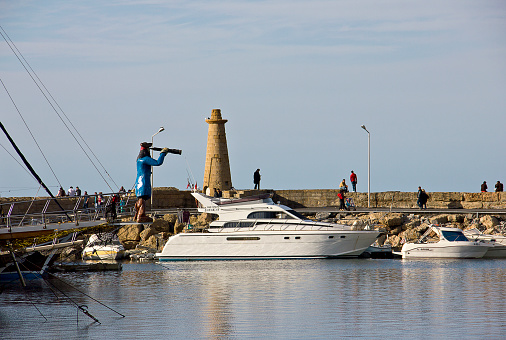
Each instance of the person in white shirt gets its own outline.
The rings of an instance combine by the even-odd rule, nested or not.
[[[69,190],[68,191],[68,196],[72,196],[71,197],[75,196],[76,193],[73,187],[74,186],[70,186]]]

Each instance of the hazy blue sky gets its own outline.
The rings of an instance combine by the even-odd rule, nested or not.
[[[334,188],[354,170],[359,175],[358,191],[367,191],[367,133],[359,127],[364,123],[371,133],[371,191],[415,191],[419,185],[430,191],[477,191],[485,179],[492,190],[497,179],[506,182],[505,134],[506,120],[506,1],[357,0],[315,1],[160,1],[155,0],[111,1],[0,1],[0,23],[119,187],[132,188],[136,174],[135,161],[141,141],[148,141],[161,125],[167,129],[155,137],[155,145],[183,149],[183,156],[169,155],[161,168],[155,168],[154,185],[186,189],[188,166],[200,186],[203,181],[208,125],[204,122],[214,108],[220,108],[225,119],[233,186],[239,189],[253,187],[253,171],[261,168],[263,188],[298,189]],[[0,39],[0,76],[52,167],[58,182],[48,167],[3,86],[0,86],[1,121],[46,183],[52,187],[74,185],[90,192],[110,190],[28,75],[5,41]],[[35,195],[38,185],[6,151],[0,147],[0,196]],[[14,154],[7,140],[2,134],[0,144]]]

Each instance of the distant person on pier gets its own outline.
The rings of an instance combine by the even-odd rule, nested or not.
[[[81,196],[81,189],[77,186],[75,191],[75,195],[77,196]]]
[[[102,191],[101,193],[100,191],[97,197],[97,206],[99,211],[102,211],[103,209],[104,199]]]
[[[87,192],[88,191],[85,191],[83,197],[84,204],[83,202],[83,208],[85,211],[86,212],[88,211],[90,198]]]
[[[422,199],[423,193],[422,189],[419,185],[418,189],[417,198],[417,204],[421,210],[422,209],[423,209]]]
[[[503,192],[503,185],[500,181],[497,181],[496,185],[495,183],[495,192]]]
[[[488,187],[487,186],[486,181],[484,181],[481,186],[481,192],[487,192]]]
[[[96,191],[94,194],[94,205],[96,211],[98,208],[98,195]]]
[[[109,221],[108,217],[110,214],[111,218],[110,221],[113,222],[117,219],[117,204],[119,201],[119,195],[117,194],[113,194],[113,195],[110,201],[109,200],[109,205],[106,206],[106,210],[105,215],[107,220]]]
[[[346,210],[345,202],[346,200],[345,195],[345,191],[341,189],[338,194],[339,202],[340,200],[340,205],[339,210]]]
[[[57,194],[58,197],[62,197],[65,196],[65,192],[63,188],[61,186]]]
[[[423,188],[422,190],[422,199],[421,201],[422,205],[422,209],[427,209],[427,202],[429,198],[429,196]]]
[[[345,192],[345,193],[349,191],[348,188],[347,184],[345,183],[345,179],[343,179],[339,186],[339,188],[340,190]]]
[[[119,190],[119,194],[123,197],[125,197],[126,193],[126,191],[122,185],[121,188]]]
[[[354,172],[353,169],[351,172],[350,179],[352,186],[353,191],[356,192],[357,176]]]
[[[158,160],[151,158],[149,149],[152,145],[152,143],[144,142],[140,144],[141,149],[137,158],[137,175],[135,187],[136,195],[138,199],[135,205],[136,213],[135,220],[139,223],[153,222],[153,219],[145,215],[145,202],[151,198],[151,180],[152,166],[159,166],[163,164],[165,157],[170,150],[167,148],[163,148],[160,153]]]
[[[67,194],[68,196],[73,197],[75,196],[75,191],[73,187],[74,186],[70,186],[70,187]]]
[[[254,185],[255,183],[254,189],[256,189],[260,190],[260,179],[261,181],[260,169],[257,169],[254,173]]]

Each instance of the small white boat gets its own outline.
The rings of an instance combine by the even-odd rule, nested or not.
[[[214,198],[195,192],[191,194],[199,201],[199,212],[205,212],[219,215],[219,220],[213,221],[208,228],[200,232],[181,233],[170,237],[166,243],[161,253],[157,253],[156,257],[161,261],[194,260],[269,259],[300,259],[317,258],[356,257],[362,254],[376,239],[381,233],[376,230],[354,230],[349,226],[332,223],[317,222],[309,220],[288,207],[274,203],[269,195],[235,199]]]
[[[418,241],[414,243],[410,242],[404,244],[401,250],[402,258],[482,258],[491,247],[490,243],[471,241],[466,238],[461,229],[431,225],[430,227]]]
[[[115,260],[123,258],[125,255],[125,250],[123,246],[120,242],[117,235],[113,233],[100,233],[91,235],[82,253],[83,260]]]
[[[481,233],[478,229],[475,228],[464,231],[465,236],[469,239],[473,241],[485,243],[489,243],[491,246],[488,250],[484,256],[484,258],[506,258],[506,236],[498,235],[490,235]]]

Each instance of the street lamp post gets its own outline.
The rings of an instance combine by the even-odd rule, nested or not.
[[[160,127],[158,131],[154,134],[153,134],[151,138],[151,143],[153,147],[154,136],[155,136],[159,133],[163,131],[164,131],[164,127]],[[151,183],[152,193],[154,188],[153,185],[153,179],[154,173],[153,175],[154,170],[152,166],[151,171],[152,169],[151,179]],[[153,150],[151,150],[151,156],[153,159]]]
[[[370,132],[366,129],[365,125],[361,125],[361,129],[362,127],[368,134],[368,208],[370,208]]]

